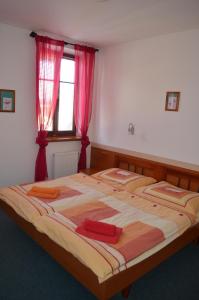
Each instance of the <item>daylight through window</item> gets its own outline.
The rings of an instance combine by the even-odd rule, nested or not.
[[[75,64],[74,57],[64,56],[61,61],[60,80],[58,98],[56,109],[53,121],[53,123],[49,129],[49,135],[75,135],[74,116],[73,112],[74,106],[74,78]]]

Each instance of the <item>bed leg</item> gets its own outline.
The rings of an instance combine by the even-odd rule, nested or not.
[[[128,298],[129,295],[131,290],[132,285],[127,286],[125,289],[123,289],[121,293],[123,294],[121,295],[125,298]]]

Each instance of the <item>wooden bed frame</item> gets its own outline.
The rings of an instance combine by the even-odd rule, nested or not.
[[[81,283],[87,288],[100,300],[108,300],[115,294],[122,291],[124,296],[127,294],[128,288],[132,283],[175,253],[191,242],[199,239],[199,223],[188,230],[168,245],[159,251],[143,261],[127,269],[99,284],[97,276],[70,253],[65,250],[54,242],[44,234],[37,231],[35,227],[17,214],[14,210],[1,200],[0,201],[0,207],[30,236],[65,269],[70,273]],[[159,180],[166,180],[178,186],[191,190],[198,191],[199,187],[199,172],[192,170],[171,165],[167,165],[157,162],[128,155],[109,151],[106,150],[93,148],[91,155],[91,167],[98,169],[106,169],[104,168],[119,166],[125,169],[129,169],[139,173],[154,177]],[[108,161],[103,157],[109,156]],[[100,154],[101,152],[101,158],[99,159]]]
[[[171,160],[167,159],[164,160],[154,156],[141,154],[138,156],[139,153],[134,152],[124,151],[127,153],[118,152],[117,148],[108,147],[104,148],[106,149],[93,146],[91,148],[91,168],[98,171],[114,167],[118,167],[138,173],[146,176],[150,176],[154,178],[158,181],[164,180],[176,186],[189,190],[196,192],[199,192],[199,166],[194,165]],[[110,148],[112,150],[106,150]]]

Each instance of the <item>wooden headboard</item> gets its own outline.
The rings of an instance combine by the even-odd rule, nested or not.
[[[199,192],[199,171],[185,167],[179,166],[175,164],[166,163],[144,158],[133,155],[126,154],[114,151],[96,147],[92,146],[91,149],[91,168],[98,170],[103,170],[108,168],[117,167],[147,176],[150,176],[154,178],[158,181],[164,180],[172,184],[188,190]]]

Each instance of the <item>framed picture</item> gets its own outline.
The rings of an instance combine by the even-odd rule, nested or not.
[[[178,111],[179,107],[180,93],[181,92],[167,92],[166,97],[165,110],[168,111]]]
[[[15,112],[15,90],[12,90],[0,89],[0,112]]]

